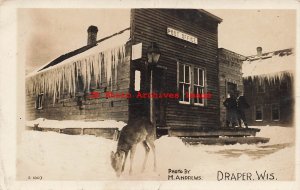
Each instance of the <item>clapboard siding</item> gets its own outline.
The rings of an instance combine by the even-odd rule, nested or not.
[[[178,100],[167,99],[166,108],[166,122],[167,126],[176,127],[219,127],[219,99],[218,76],[218,72],[217,51],[218,47],[217,30],[217,22],[206,17],[206,15],[202,15],[196,10],[181,10],[159,9],[134,9],[132,12],[132,25],[131,25],[133,44],[143,42],[143,56],[142,60],[133,62],[133,69],[140,69],[146,60],[146,56],[147,46],[152,42],[157,42],[162,53],[158,64],[167,67],[166,76],[167,83],[165,91],[174,93],[178,92],[177,85],[177,62],[189,64],[205,68],[207,79],[207,91],[213,94],[212,99],[207,100],[207,106],[202,107],[193,105],[187,105],[179,104]],[[171,27],[175,29],[192,35],[198,37],[198,44],[193,44],[177,38],[167,35],[167,27]],[[149,91],[149,79],[142,78],[142,83],[145,83],[141,90]],[[194,22],[189,19],[189,15],[193,16]],[[203,16],[198,18],[194,15],[199,15]],[[150,101],[144,100],[148,105]],[[205,27],[209,23],[211,27]]]

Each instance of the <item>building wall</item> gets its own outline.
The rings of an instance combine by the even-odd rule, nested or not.
[[[292,126],[294,121],[294,109],[293,86],[294,84],[292,75],[288,74],[279,79],[278,77],[273,78],[269,79],[264,77],[253,77],[244,78],[243,82],[245,87],[245,95],[250,105],[250,109],[246,111],[246,114],[249,125],[260,126],[271,125],[275,125]],[[272,118],[272,105],[279,105],[279,120],[275,122]],[[262,121],[256,121],[256,106],[262,106],[263,112],[263,116]],[[262,86],[263,85],[265,90],[258,90],[258,86]]]
[[[159,65],[165,68],[166,75],[165,76],[166,83],[164,91],[171,93],[178,93],[177,72],[177,63],[189,64],[204,68],[206,73],[206,92],[212,93],[212,98],[208,99],[205,106],[200,106],[180,104],[177,99],[166,99],[165,106],[166,127],[219,127],[219,89],[217,53],[218,47],[218,25],[217,21],[210,18],[196,10],[155,9],[134,9],[132,12],[132,44],[143,42],[143,58],[132,62],[133,69],[139,69],[143,71],[142,76],[142,90],[149,91],[149,77],[145,76],[150,74],[145,68],[146,54],[147,48],[151,42],[156,42],[160,48],[161,54]],[[171,27],[175,29],[192,35],[198,38],[198,45],[167,35],[167,27]],[[137,111],[147,113],[147,106],[143,106]],[[141,100],[145,105],[149,105],[149,100]]]
[[[42,118],[58,120],[98,120],[111,119],[123,121],[127,122],[128,118],[128,99],[124,98],[105,98],[105,91],[110,91],[114,93],[129,93],[130,57],[130,51],[131,50],[127,49],[127,55],[122,63],[118,64],[118,75],[116,84],[113,83],[112,90],[110,86],[105,82],[102,83],[100,88],[96,88],[94,92],[98,94],[100,93],[100,97],[92,96],[90,92],[81,92],[73,96],[65,92],[60,98],[56,98],[54,105],[52,96],[43,95],[43,100],[42,109],[36,109],[36,104],[37,96],[33,94],[26,94],[26,114],[27,120],[33,120],[37,118]],[[79,106],[78,96],[80,95],[82,98],[82,106]],[[101,81],[106,81],[103,77]],[[104,73],[102,76],[104,77]]]
[[[219,66],[219,81],[220,89],[219,87],[220,93],[220,122],[222,127],[225,127],[226,117],[226,109],[223,103],[227,97],[228,93],[228,83],[231,83],[236,84],[237,89],[236,90],[243,92],[244,89],[242,77],[242,64],[244,57],[240,55],[230,51],[223,48],[219,48],[218,54]]]

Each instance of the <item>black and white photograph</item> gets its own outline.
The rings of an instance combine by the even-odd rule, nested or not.
[[[201,184],[205,182],[222,183],[266,183],[297,182],[297,139],[296,117],[297,69],[297,32],[299,11],[297,7],[281,8],[252,7],[234,8],[203,7],[199,5],[194,7],[109,7],[31,7],[22,6],[15,11],[16,81],[15,174],[14,179],[18,182],[29,183],[75,181],[101,182],[108,181],[102,188],[107,189],[115,188],[119,182],[158,182],[156,189],[164,188],[163,184],[186,184],[190,183]],[[1,69],[1,85],[6,86],[11,85],[5,70]],[[9,179],[3,165],[2,170],[4,184],[9,186]],[[5,107],[1,105],[1,112],[5,112]],[[1,96],[1,103],[6,101]],[[1,147],[5,145],[1,140]]]

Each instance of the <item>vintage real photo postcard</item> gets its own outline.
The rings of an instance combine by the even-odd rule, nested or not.
[[[297,87],[297,15],[300,11],[295,7],[269,9],[263,6],[221,9],[210,7],[206,8],[197,3],[196,7],[169,7],[121,8],[91,7],[87,8],[73,7],[29,7],[23,6],[15,8],[15,39],[16,79],[16,112],[14,177],[7,174],[5,165],[1,167],[3,178],[0,188],[9,189],[11,178],[17,183],[27,185],[44,184],[39,188],[47,188],[50,182],[79,181],[102,183],[104,189],[114,188],[123,183],[123,189],[137,188],[132,182],[145,182],[144,190],[151,187],[145,184],[155,182],[154,189],[181,186],[198,187],[206,182],[221,185],[225,183],[240,184],[239,188],[249,188],[249,184],[272,185],[287,183],[290,189],[297,189],[297,170],[299,163],[297,159],[296,97]],[[9,83],[10,78],[4,77],[1,83]],[[5,155],[0,163],[5,164]],[[1,141],[1,147],[8,144]],[[2,69],[1,77],[6,75]]]

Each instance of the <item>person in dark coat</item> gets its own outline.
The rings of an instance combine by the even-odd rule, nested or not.
[[[230,127],[229,126],[231,122],[232,127],[235,127],[237,123],[237,108],[236,97],[234,93],[230,93],[230,97],[226,99],[223,103],[223,104],[226,108],[226,127]]]
[[[237,92],[237,97],[238,95],[237,102],[237,116],[239,127],[242,127],[242,120],[246,128],[248,128],[248,126],[245,114],[245,110],[249,108],[250,106],[247,102],[244,96],[239,92]]]

